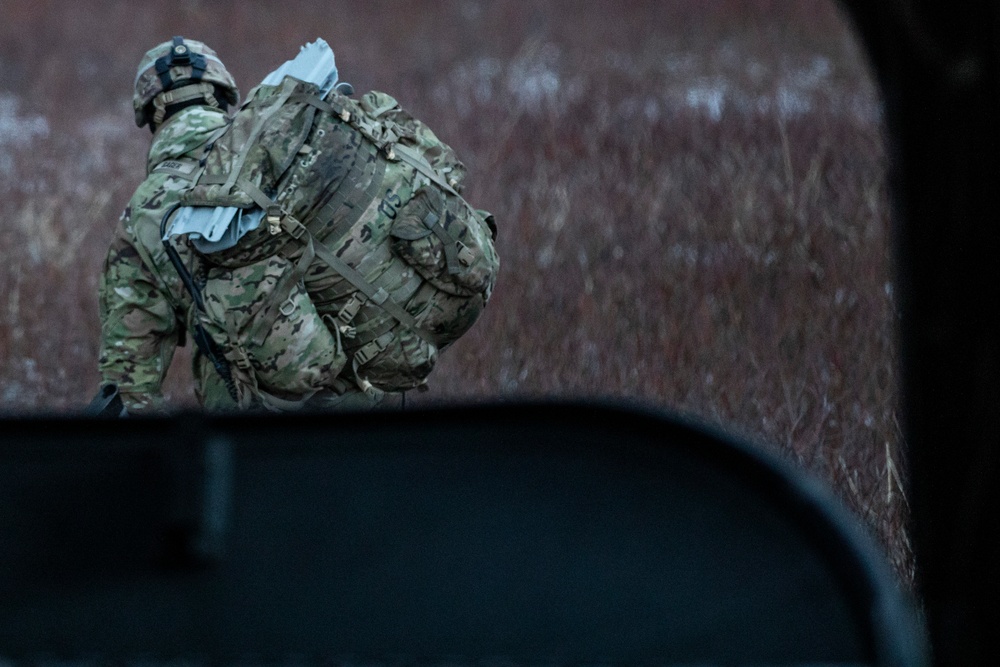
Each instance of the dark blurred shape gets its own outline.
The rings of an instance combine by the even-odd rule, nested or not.
[[[656,413],[589,405],[526,405],[430,411],[293,418],[184,416],[160,420],[8,422],[0,453],[0,645],[14,661],[99,655],[105,661],[199,659],[222,663],[249,659],[279,663],[294,655],[326,660],[480,663],[494,659],[516,664],[774,664],[809,663],[921,665],[921,637],[885,570],[848,519],[805,477],[729,439]]]
[[[104,418],[118,418],[126,416],[127,412],[122,401],[117,385],[113,384],[107,384],[102,386],[89,405],[85,408],[84,413],[88,416]]]
[[[955,3],[942,0],[872,2],[847,1],[867,46],[883,90],[891,141],[891,173],[896,219],[896,245],[902,309],[903,388],[912,495],[913,534],[920,592],[924,602],[937,665],[980,665],[1000,663],[995,621],[1000,593],[1000,521],[996,513],[1000,489],[1000,324],[994,312],[1000,300],[1000,89],[1000,4],[990,0]]]

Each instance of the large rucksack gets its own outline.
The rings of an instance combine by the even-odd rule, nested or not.
[[[195,320],[227,359],[239,403],[283,407],[283,399],[306,398],[325,389],[342,394],[352,383],[371,396],[423,386],[441,351],[465,333],[481,314],[493,289],[499,265],[494,243],[496,228],[491,214],[473,209],[460,195],[465,168],[452,150],[387,94],[370,91],[357,101],[334,90],[321,98],[315,85],[287,77],[278,85],[261,85],[252,91],[225,133],[214,142],[203,161],[203,170],[181,201],[188,207],[238,211],[220,240],[193,239],[206,268],[193,282],[198,290]]]

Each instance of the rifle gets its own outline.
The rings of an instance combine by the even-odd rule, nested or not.
[[[127,411],[122,401],[117,384],[110,383],[101,387],[97,394],[84,411],[84,415],[100,418],[120,418],[128,416]]]

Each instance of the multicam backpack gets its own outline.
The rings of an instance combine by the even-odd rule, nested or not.
[[[227,131],[215,141],[203,162],[204,170],[182,200],[188,207],[238,211],[221,238],[192,238],[207,266],[195,318],[225,354],[236,380],[239,402],[281,407],[283,398],[307,397],[325,389],[344,392],[344,382],[353,383],[372,396],[424,385],[440,352],[470,329],[488,302],[500,266],[494,245],[496,230],[492,215],[472,208],[460,195],[465,169],[451,148],[385,93],[369,92],[356,101],[335,89],[321,98],[317,86],[287,76],[277,85],[261,85],[252,91]]]

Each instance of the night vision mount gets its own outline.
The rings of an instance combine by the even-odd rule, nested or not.
[[[206,70],[207,64],[204,56],[198,53],[193,52],[185,42],[183,36],[173,36],[173,45],[168,55],[162,57],[156,60],[155,67],[164,91],[171,89],[174,83],[169,70],[176,66],[191,66],[193,70],[189,79],[196,82],[201,80]]]

